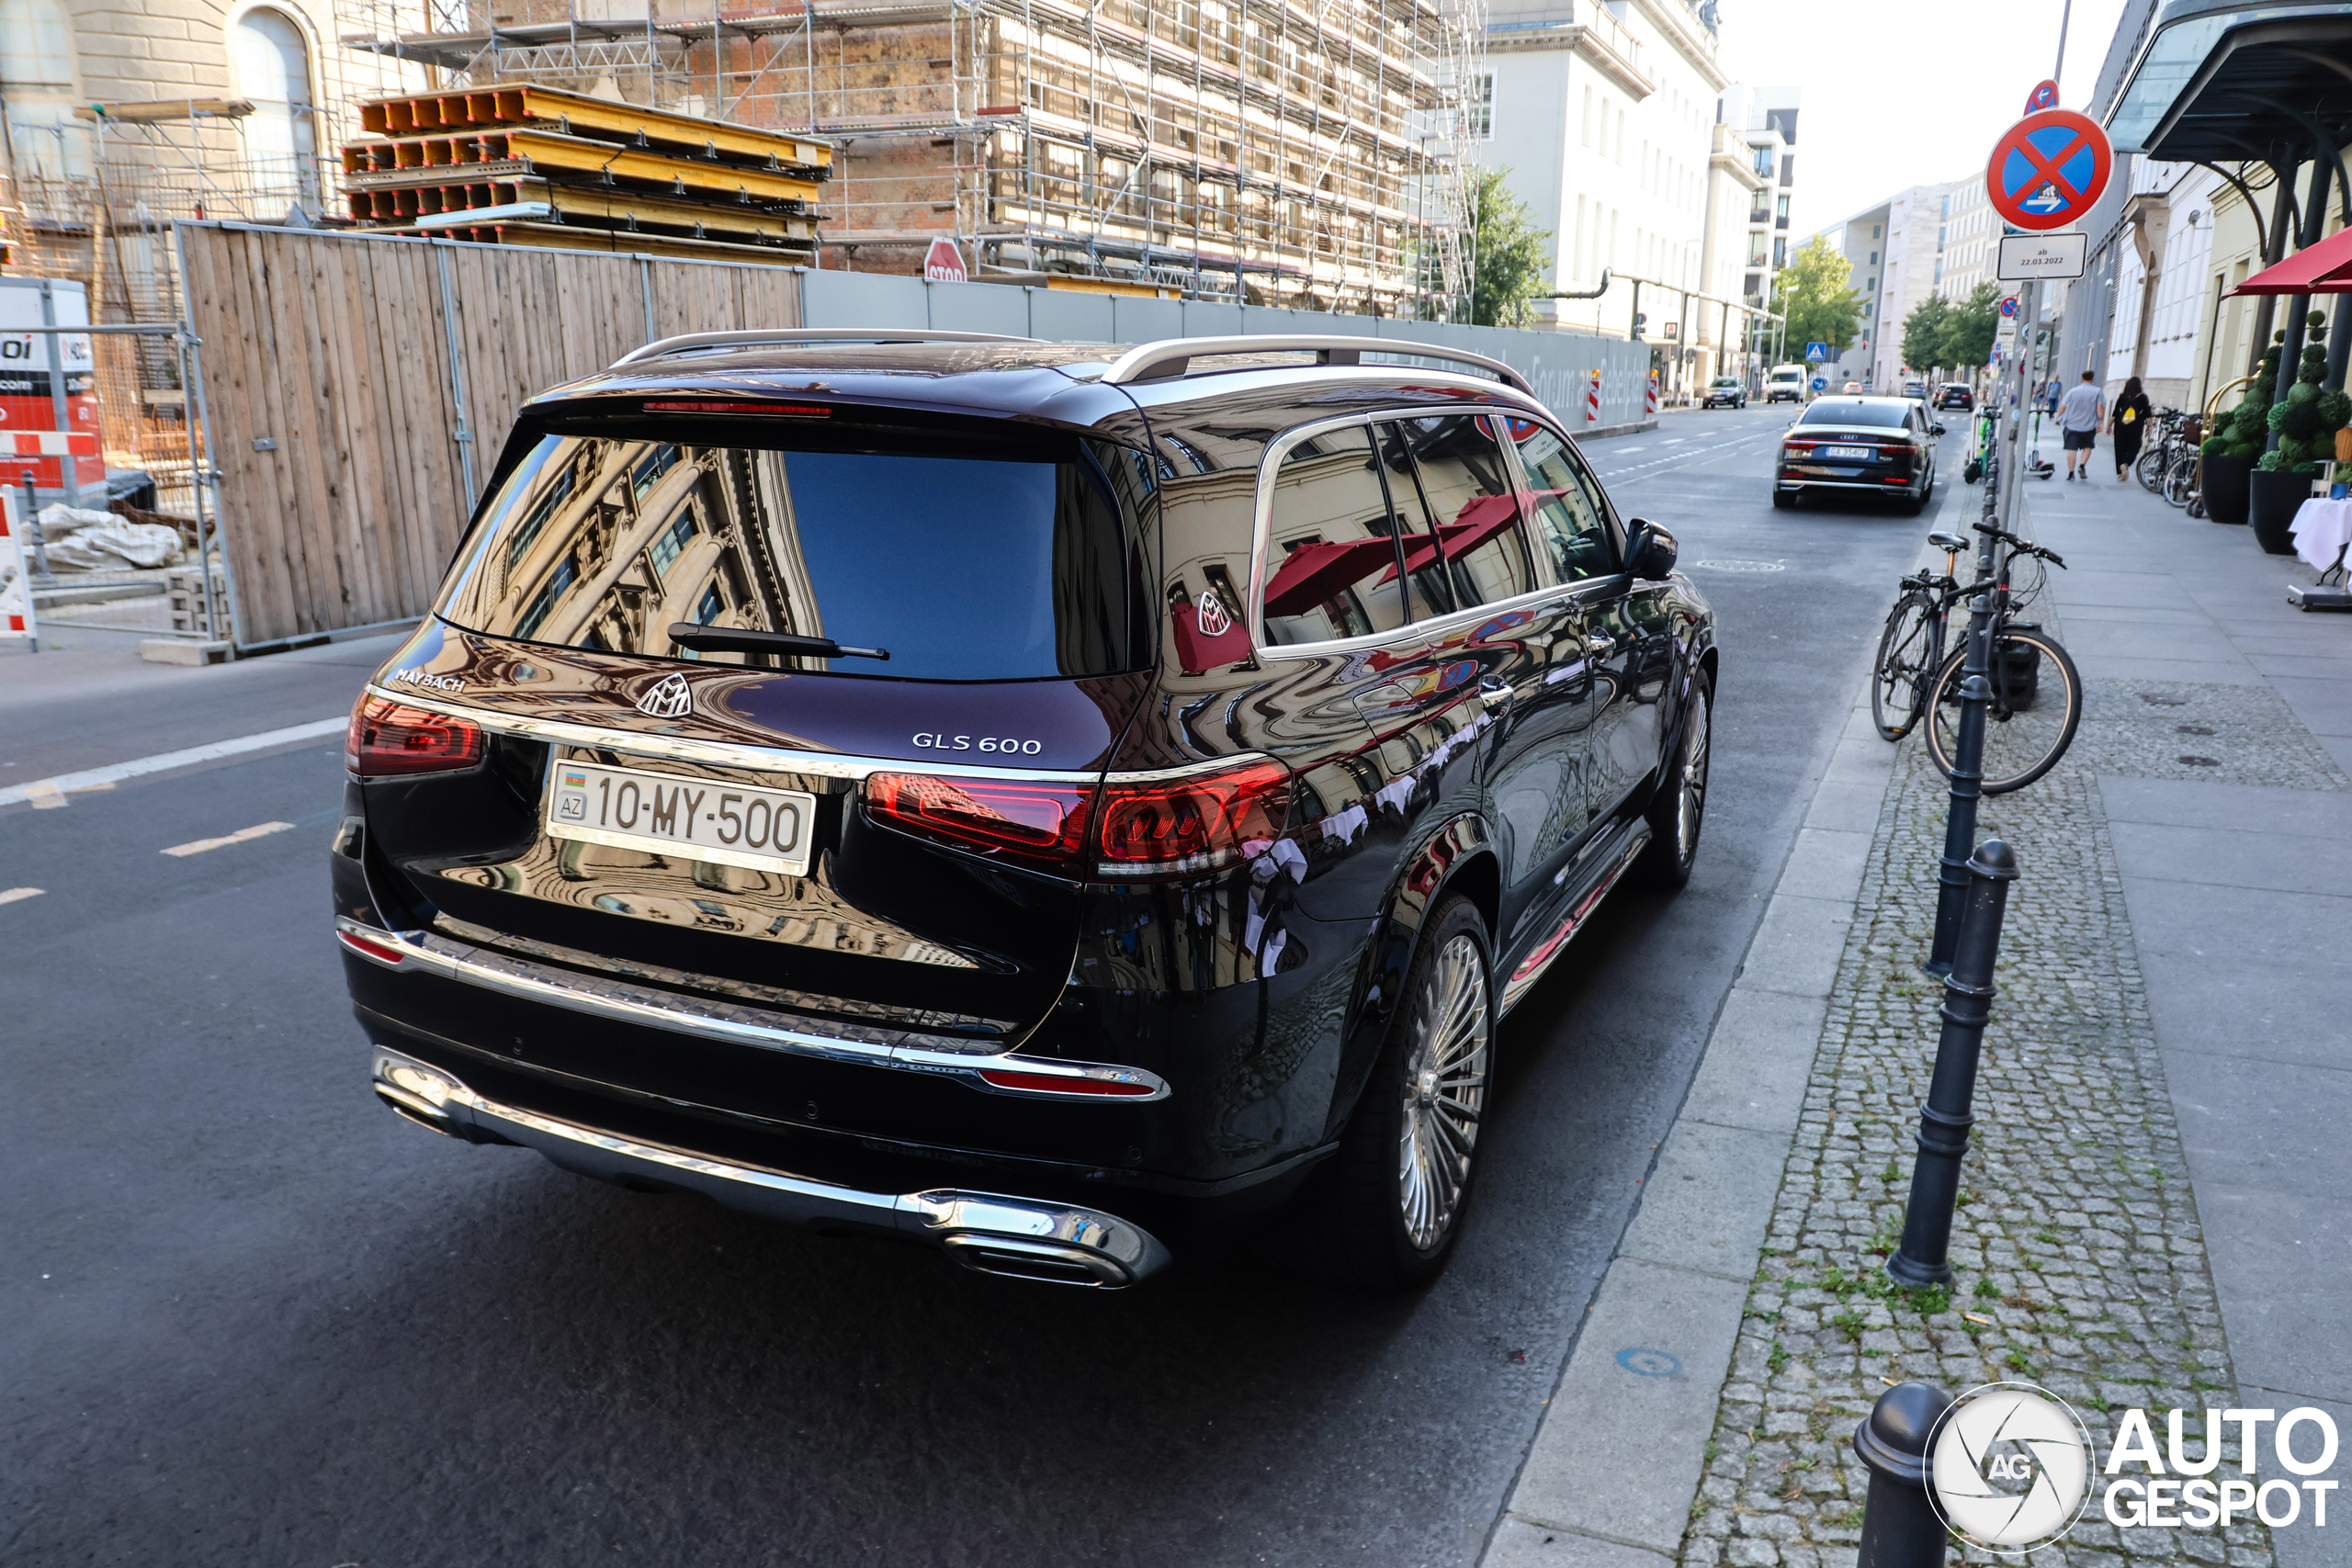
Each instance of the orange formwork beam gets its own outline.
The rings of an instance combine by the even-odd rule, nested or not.
[[[483,89],[422,94],[371,101],[361,107],[362,126],[372,133],[392,138],[498,126],[537,126],[650,148],[674,148],[690,156],[748,161],[760,167],[797,167],[822,179],[829,171],[834,154],[831,144],[821,140],[669,112],[528,84],[509,84]]]
[[[414,136],[345,143],[342,151],[344,169],[348,175],[481,164],[515,164],[517,173],[560,172],[599,179],[631,180],[669,186],[673,194],[728,200],[741,198],[815,204],[822,192],[816,180],[759,169],[666,156],[599,141],[534,129],[514,128],[451,135]]]

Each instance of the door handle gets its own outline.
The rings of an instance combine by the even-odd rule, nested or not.
[[[1613,652],[1619,645],[1617,639],[1605,636],[1589,637],[1587,644],[1588,652],[1596,656],[1604,656]]]
[[[1508,707],[1515,697],[1515,688],[1509,682],[1494,677],[1481,679],[1478,694],[1479,699],[1487,711],[1492,712]]]

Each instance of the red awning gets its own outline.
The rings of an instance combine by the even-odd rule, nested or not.
[[[1291,615],[1304,613],[1337,596],[1344,588],[1372,576],[1384,562],[1394,575],[1396,545],[1387,536],[1373,536],[1348,541],[1317,541],[1292,550],[1276,570],[1265,592],[1264,613],[1269,615]]]
[[[2286,295],[2352,293],[2352,229],[2345,229],[2255,275],[2230,291],[2232,295]]]
[[[1509,530],[1518,516],[1516,497],[1511,495],[1485,495],[1475,497],[1463,507],[1454,521],[1440,529],[1445,552],[1451,559],[1460,560],[1495,536]],[[1416,535],[1407,552],[1407,569],[1419,573],[1434,564],[1438,546],[1425,535]]]

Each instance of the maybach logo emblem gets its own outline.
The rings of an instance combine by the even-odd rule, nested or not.
[[[1214,588],[1204,591],[1195,606],[1196,625],[1201,635],[1207,637],[1221,637],[1232,627],[1231,618]]]
[[[639,711],[657,718],[675,718],[689,714],[692,706],[692,691],[683,674],[672,673],[654,684],[639,698],[636,705]]]

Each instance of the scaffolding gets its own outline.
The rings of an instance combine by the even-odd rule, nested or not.
[[[429,67],[453,91],[519,82],[583,91],[669,111],[826,139],[839,149],[822,233],[824,265],[915,273],[934,237],[953,236],[982,279],[1065,276],[1170,288],[1193,298],[1444,320],[1467,319],[1465,148],[1481,106],[1485,0],[814,0],[747,13],[672,0],[340,0],[339,23],[346,50]]]

